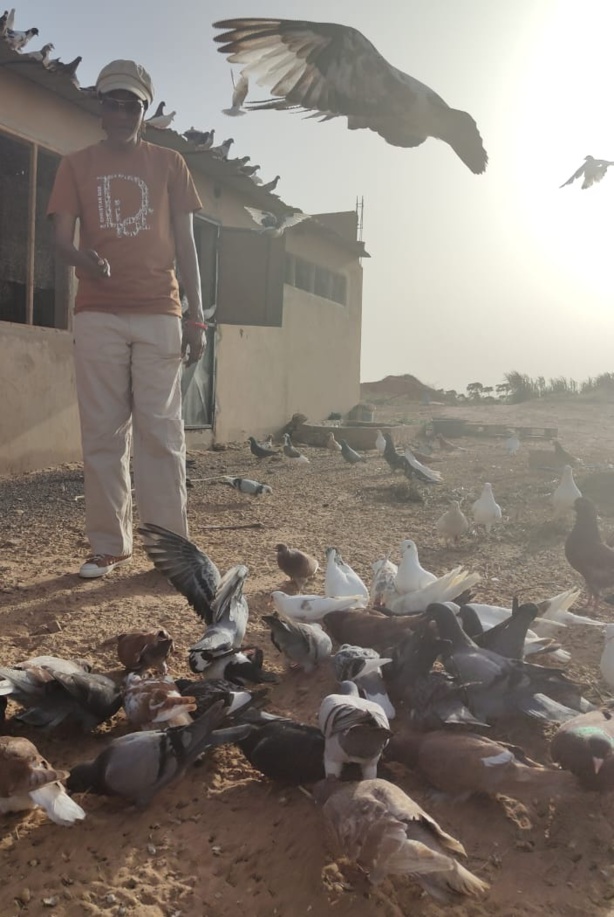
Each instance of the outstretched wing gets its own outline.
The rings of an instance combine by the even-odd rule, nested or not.
[[[559,187],[561,188],[571,184],[577,179],[584,173],[585,166],[583,163],[572,175],[572,176]]]
[[[215,564],[189,540],[159,526],[149,523],[141,526],[137,531],[143,536],[145,551],[156,567],[188,601],[199,616],[209,624],[213,621],[211,606],[221,580],[219,571]]]

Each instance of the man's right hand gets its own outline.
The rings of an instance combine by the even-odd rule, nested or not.
[[[111,273],[110,265],[107,259],[101,258],[95,250],[85,250],[81,252],[83,258],[83,262],[81,266],[90,273],[101,278],[106,278],[110,277]]]

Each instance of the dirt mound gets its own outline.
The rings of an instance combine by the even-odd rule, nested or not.
[[[424,384],[414,376],[410,374],[397,376],[391,375],[379,381],[362,383],[360,388],[362,400],[367,400],[377,395],[404,396],[414,401],[422,401],[425,397],[434,398],[440,395],[437,391]]]

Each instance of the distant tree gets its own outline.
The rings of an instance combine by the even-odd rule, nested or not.
[[[482,383],[478,382],[474,382],[467,385],[467,391],[470,397],[475,400],[479,400],[481,392],[483,391],[483,387]]]
[[[487,386],[489,387],[484,387],[482,390],[482,394],[486,395],[490,395],[492,394],[494,390],[492,386]]]
[[[496,386],[496,392],[499,394],[505,394],[509,392],[510,388],[510,384],[508,382],[504,382],[499,384]]]

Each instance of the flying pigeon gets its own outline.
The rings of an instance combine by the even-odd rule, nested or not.
[[[561,188],[571,184],[577,179],[584,178],[581,186],[582,190],[590,188],[594,184],[600,182],[604,177],[609,167],[614,164],[613,162],[595,158],[589,155],[585,157],[584,163],[573,173],[571,177],[560,186]]]
[[[433,898],[443,904],[458,904],[463,896],[477,897],[485,893],[489,886],[459,863],[452,854],[466,856],[463,845],[440,827],[438,823],[398,786],[382,779],[368,779],[358,782],[323,781],[314,788],[314,799],[322,808],[323,816],[343,854],[363,867],[368,873],[370,882],[376,886],[389,875],[408,875]]]
[[[244,73],[240,73],[239,78],[235,84],[234,75],[231,70],[233,85],[232,103],[230,108],[222,109],[223,113],[231,117],[244,115],[246,112],[242,107],[249,90],[249,82],[248,78]]]
[[[245,206],[244,209],[249,213],[252,218],[260,227],[259,232],[264,233],[273,237],[280,237],[289,228],[303,221],[311,218],[310,214],[305,214],[301,212],[279,216],[272,213]]]
[[[59,825],[68,826],[85,818],[85,812],[67,793],[61,782],[69,776],[67,771],[54,769],[48,761],[40,755],[35,745],[25,737],[3,736],[0,740],[0,813],[15,812],[41,807],[52,821]]]
[[[272,488],[268,485],[246,478],[228,476],[224,476],[220,479],[220,483],[226,484],[232,487],[239,492],[253,496],[259,496],[272,493]]]
[[[162,130],[168,129],[173,121],[177,111],[175,111],[165,114],[164,109],[166,103],[162,100],[159,104],[153,116],[147,119],[145,123],[147,126],[156,128]]]
[[[430,136],[447,142],[473,173],[484,172],[488,160],[476,123],[469,114],[449,107],[432,89],[389,64],[365,36],[353,28],[338,24],[278,19],[243,18],[219,21],[213,25],[226,31],[214,37],[221,53],[228,55],[229,62],[243,65],[245,73],[270,90],[273,96],[270,100],[250,105],[250,110],[289,109],[312,112],[324,120],[346,115],[349,130],[365,128],[376,132],[392,145],[403,147],[417,147]]]

